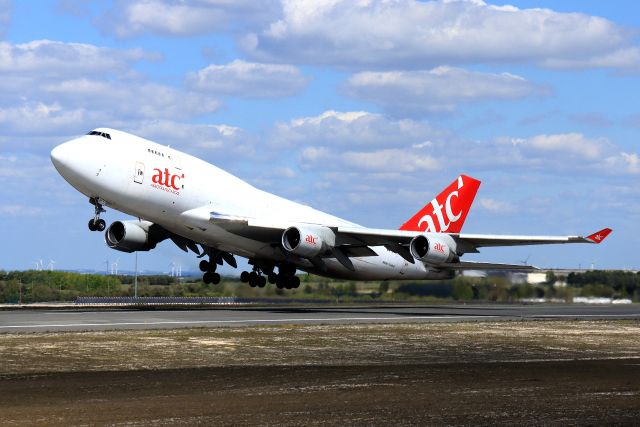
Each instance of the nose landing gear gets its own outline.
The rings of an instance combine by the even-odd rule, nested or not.
[[[97,198],[90,198],[89,202],[94,205],[95,209],[94,218],[89,220],[88,227],[90,231],[99,231],[101,232],[105,230],[106,226],[106,222],[100,218],[100,214],[106,212],[101,202],[101,199]]]

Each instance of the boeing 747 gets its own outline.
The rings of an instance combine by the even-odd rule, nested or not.
[[[600,243],[612,231],[607,228],[587,236],[514,236],[461,233],[462,227],[480,184],[478,180],[462,174],[397,230],[367,228],[312,208],[263,191],[209,163],[177,150],[125,132],[107,128],[98,128],[85,135],[57,146],[51,151],[51,159],[56,169],[69,184],[86,196],[95,207],[88,226],[91,231],[105,231],[105,241],[109,247],[124,252],[149,251],[168,238],[184,251],[190,250],[202,258],[200,265],[205,283],[220,283],[220,276],[215,269],[225,263],[237,269],[236,256],[247,258],[253,270],[241,272],[241,280],[262,288],[268,282],[282,288],[297,288],[301,282],[295,273],[299,270],[329,277],[358,280],[447,279],[464,269],[493,269],[524,270],[531,266],[463,261],[462,256],[467,253],[477,253],[481,247],[575,243]],[[101,216],[107,206],[138,218],[113,222],[108,228]]]

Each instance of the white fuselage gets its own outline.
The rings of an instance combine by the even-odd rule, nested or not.
[[[378,256],[351,257],[355,271],[350,271],[334,258],[325,258],[326,271],[318,271],[307,259],[290,258],[280,247],[233,234],[209,221],[208,213],[214,212],[223,215],[258,219],[262,221],[285,225],[310,224],[332,227],[343,226],[358,227],[353,223],[261,190],[213,165],[185,153],[124,132],[106,128],[97,130],[109,135],[110,139],[100,135],[86,135],[58,146],[51,152],[52,161],[61,175],[76,189],[87,196],[103,200],[106,205],[136,217],[153,222],[176,234],[210,247],[251,259],[268,260],[274,263],[291,262],[300,269],[332,277],[365,280],[408,279],[428,279],[448,277],[448,273],[433,269],[418,261],[411,263],[399,255],[381,246],[372,248]],[[203,212],[200,220],[184,212]]]

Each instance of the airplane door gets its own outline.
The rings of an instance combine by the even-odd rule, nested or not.
[[[172,161],[173,167],[179,170],[182,170],[182,165],[180,155],[177,151],[173,150],[172,149],[169,155],[169,159]]]
[[[133,179],[135,183],[142,184],[144,180],[144,176],[145,168],[144,164],[141,162],[136,162],[135,165],[134,175]]]

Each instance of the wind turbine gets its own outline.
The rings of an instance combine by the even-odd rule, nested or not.
[[[53,271],[54,267],[54,264],[57,262],[54,260],[50,260],[48,266],[49,271]]]
[[[117,276],[118,274],[118,267],[119,257],[115,262],[111,263],[111,275],[113,275]]]

